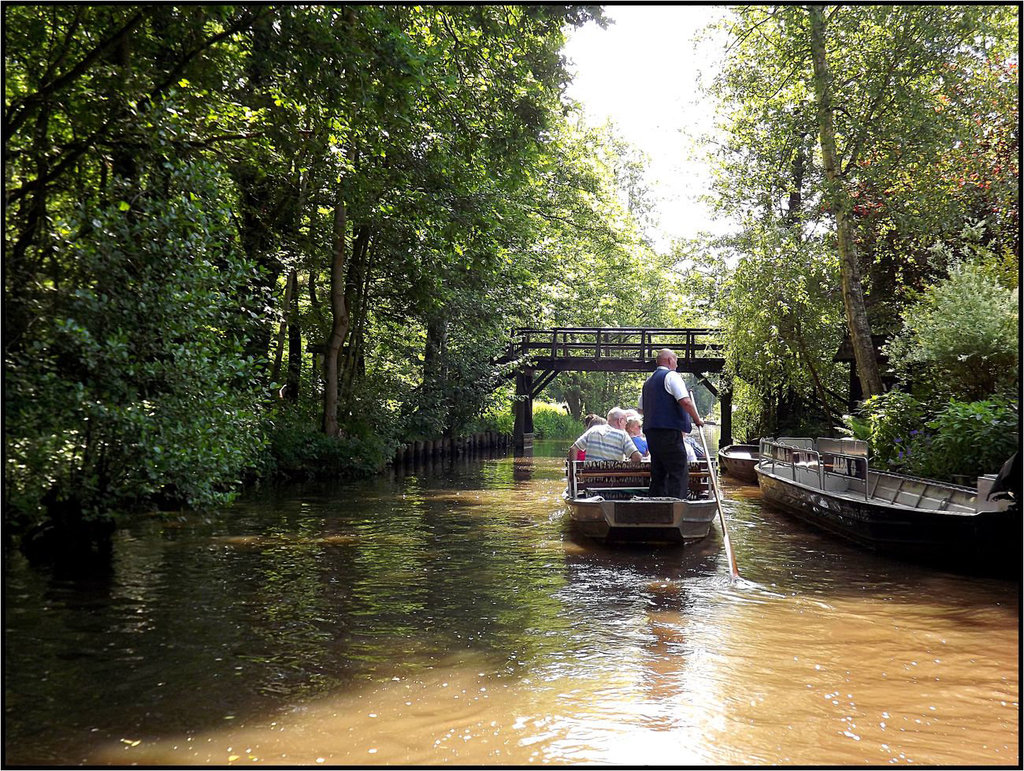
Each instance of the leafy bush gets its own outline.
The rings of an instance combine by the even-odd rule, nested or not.
[[[1019,423],[1019,407],[1015,401],[1004,398],[963,402],[953,399],[937,412],[932,412],[910,395],[897,390],[866,400],[859,415],[845,415],[843,432],[869,442],[873,467],[952,482],[958,476],[973,478],[982,474],[995,473],[1016,448]]]
[[[884,348],[904,388],[865,401],[858,416],[845,416],[845,432],[869,440],[875,466],[948,481],[997,471],[1016,446],[1019,421],[1018,391],[1019,337],[1018,289],[1007,286],[993,266],[1002,264],[980,240],[981,227],[966,234],[964,254],[936,253],[949,268],[949,277],[926,290],[905,313],[903,331]]]
[[[262,444],[258,363],[243,353],[263,301],[247,288],[255,270],[238,249],[229,209],[213,183],[217,171],[203,164],[168,164],[160,181],[132,192],[130,204],[119,200],[106,207],[83,210],[79,219],[54,222],[53,239],[67,266],[64,285],[51,287],[53,311],[39,318],[30,341],[5,361],[5,502],[19,509],[19,525],[38,519],[45,506],[50,513],[61,510],[84,519],[158,500],[200,507],[225,502],[256,460]]]
[[[506,403],[499,406],[489,409],[478,421],[476,425],[476,430],[483,431],[495,431],[502,434],[511,435],[514,431],[514,416]]]
[[[1017,448],[1017,437],[1019,422],[1019,409],[1017,403],[1002,399],[968,402],[951,400],[946,407],[925,424],[926,430],[912,436],[904,466],[909,473],[929,478],[952,481],[958,476],[968,477],[972,485],[975,477],[984,474],[997,473],[1005,461]]]
[[[348,433],[335,438],[326,436],[318,430],[317,423],[300,409],[292,409],[277,416],[270,434],[268,472],[288,478],[313,478],[317,477],[352,478],[366,477],[381,471],[395,450],[385,438],[373,433]]]
[[[583,433],[584,428],[581,422],[575,419],[560,406],[543,402],[535,402],[533,411],[534,431],[536,437],[542,439],[574,439]]]
[[[843,415],[846,429],[840,429],[846,434],[868,442],[873,465],[887,470],[897,470],[903,467],[910,442],[923,428],[927,410],[912,396],[896,388],[886,393],[869,398],[862,404],[859,415]]]
[[[983,268],[974,264],[954,267],[948,279],[925,291],[920,300],[905,312],[903,331],[887,345],[885,351],[902,381],[914,383],[915,389],[923,395],[952,393],[968,399],[985,398],[993,394],[1015,390],[1017,384],[1019,325],[1017,290],[1004,288]]]

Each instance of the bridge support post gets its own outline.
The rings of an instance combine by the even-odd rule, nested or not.
[[[516,374],[516,395],[514,405],[514,430],[513,435],[515,451],[520,454],[532,451],[534,429],[533,422],[533,370],[526,370]]]
[[[731,383],[726,383],[722,389],[720,396],[720,409],[721,415],[719,447],[725,447],[733,443],[732,430],[732,392]]]

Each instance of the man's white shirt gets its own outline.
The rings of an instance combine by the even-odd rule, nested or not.
[[[680,373],[665,366],[659,366],[658,369],[662,369],[669,370],[664,380],[665,390],[672,395],[677,403],[681,399],[689,397],[689,393],[685,383]],[[637,409],[643,411],[643,395],[641,390]]]

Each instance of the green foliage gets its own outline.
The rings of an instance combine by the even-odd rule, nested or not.
[[[394,377],[403,436],[432,438],[465,430],[487,406],[496,379],[487,364],[517,320],[536,312],[532,273],[548,269],[553,253],[537,247],[567,212],[550,204],[552,189],[545,178],[558,172],[563,124],[559,95],[567,74],[558,53],[566,24],[581,24],[595,13],[590,8],[459,6],[442,7],[355,6],[342,10],[318,7],[284,10],[281,36],[271,35],[268,55],[287,59],[293,37],[316,40],[315,54],[294,51],[296,69],[271,67],[280,79],[265,88],[287,92],[289,101],[304,108],[296,119],[311,126],[312,139],[297,143],[309,195],[305,213],[323,256],[331,254],[330,223],[323,223],[322,201],[345,202],[351,235],[345,277],[348,328],[345,344],[366,356],[367,374],[391,367],[373,359],[407,351],[410,371]],[[341,397],[343,413],[362,377],[345,362]],[[311,265],[311,282],[325,273],[322,257]],[[321,105],[307,98],[312,90],[331,95]],[[317,317],[323,331],[332,318],[319,309]],[[351,78],[348,73],[370,70],[375,78]],[[570,211],[569,225],[582,219]]]
[[[253,268],[234,251],[229,214],[211,183],[217,170],[202,164],[176,166],[168,162],[159,181],[160,191],[137,190],[128,209],[120,205],[87,210],[82,218],[54,223],[54,248],[67,261],[62,286],[54,285],[45,299],[47,312],[36,321],[31,339],[17,352],[9,351],[4,399],[6,430],[5,486],[10,499],[29,518],[45,493],[57,501],[77,501],[86,515],[154,500],[201,507],[226,501],[260,451],[257,363],[242,354],[242,342],[252,322],[248,313],[260,300],[247,290]]]
[[[534,401],[533,408],[534,433],[538,439],[574,439],[583,433],[584,428],[581,422],[573,417],[560,405]]]
[[[666,325],[674,315],[668,264],[647,246],[641,229],[649,208],[641,179],[643,158],[607,130],[591,131],[568,115],[561,99],[569,74],[560,53],[568,28],[602,18],[595,6],[394,5],[82,6],[5,7],[5,354],[6,502],[28,519],[37,516],[45,493],[81,501],[86,513],[116,506],[217,504],[249,473],[298,473],[303,464],[362,473],[377,468],[400,440],[464,433],[492,421],[510,433],[510,391],[493,364],[512,326],[539,323]],[[337,381],[338,441],[315,439],[315,401],[331,406],[323,353],[332,329],[342,337]],[[299,403],[266,407],[284,381]]]
[[[975,5],[952,9],[937,6],[845,5],[826,12],[825,54],[831,73],[838,156],[842,186],[838,200],[849,212],[855,250],[861,255],[872,328],[885,335],[898,330],[903,310],[920,290],[949,271],[949,255],[971,251],[969,225],[986,219],[987,269],[1005,286],[1015,286],[1019,248],[1019,165],[1016,13],[1009,8]],[[729,336],[728,365],[735,378],[738,410],[773,432],[791,404],[799,415],[812,408],[834,421],[847,398],[843,372],[831,359],[846,331],[834,237],[837,211],[817,146],[819,116],[814,105],[815,80],[808,43],[808,8],[795,6],[739,6],[725,23],[732,37],[729,56],[712,89],[720,101],[725,140],[713,139],[717,206],[742,223],[743,233],[723,244],[717,254],[704,247],[683,250],[694,263],[693,279],[704,280]]]
[[[949,278],[924,291],[918,303],[905,311],[903,331],[885,349],[899,376],[913,383],[923,396],[950,393],[962,398],[975,399],[1001,392],[1015,391],[1018,383],[1019,338],[1018,290],[1007,289],[997,284],[980,266],[965,265],[954,268]]]
[[[904,466],[909,443],[923,430],[926,413],[924,406],[907,393],[897,388],[883,394],[874,396],[864,401],[858,414],[843,415],[844,433],[868,442],[872,464],[884,469],[897,470]]]
[[[953,397],[934,410],[901,390],[893,390],[885,394],[865,400],[858,415],[845,415],[843,433],[869,441],[872,466],[934,479],[953,481],[958,477],[973,478],[983,474],[996,473],[1004,462],[1016,449],[1019,430],[1019,403],[1006,397],[965,402]]]
[[[952,398],[946,407],[925,424],[927,430],[912,437],[905,467],[910,473],[925,477],[953,481],[956,476],[968,477],[970,487],[978,475],[997,473],[1005,461],[1018,447],[1017,438],[1019,431],[1019,404],[1006,399],[997,399],[963,402]]]
[[[795,231],[785,226],[762,223],[743,234],[720,242],[716,251],[702,253],[694,245],[676,244],[677,254],[689,263],[688,285],[701,288],[711,299],[711,317],[720,318],[726,344],[726,369],[733,381],[734,397],[738,410],[735,432],[766,436],[794,432],[796,423],[814,413],[814,423],[837,416],[845,396],[844,373],[832,359],[842,340],[842,305],[836,289],[838,278],[835,264],[823,252],[823,244],[813,239],[799,240]]]
[[[733,379],[733,402],[735,406],[732,415],[732,428],[734,437],[745,439],[754,439],[763,436],[772,436],[778,433],[772,430],[764,430],[762,413],[760,409],[760,401],[756,393],[750,393],[751,387],[742,380]]]
[[[547,147],[550,155],[528,191],[533,199],[531,225],[537,228],[543,247],[528,244],[513,257],[520,272],[515,281],[532,291],[519,294],[524,302],[518,309],[516,326],[550,327],[676,327],[681,284],[672,270],[672,257],[657,254],[646,240],[643,228],[648,212],[642,177],[643,154],[617,137],[611,123],[597,129],[566,122],[551,130]],[[566,403],[575,418],[592,411],[603,412],[616,403],[635,403],[641,380],[617,374],[563,372],[545,389],[544,398]]]
[[[507,403],[503,401],[502,403],[485,412],[474,426],[475,430],[486,431],[495,431],[502,434],[511,435],[514,431],[514,416]]]
[[[292,409],[278,414],[270,434],[268,472],[283,478],[315,478],[352,479],[370,476],[381,471],[393,455],[395,446],[380,436],[372,433],[348,434],[336,437],[328,437],[319,430],[309,411]]]
[[[717,397],[701,383],[697,382],[695,377],[687,373],[684,378],[691,396],[697,409],[699,414],[706,417],[710,415],[717,401]]]

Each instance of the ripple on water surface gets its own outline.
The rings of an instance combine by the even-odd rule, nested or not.
[[[6,560],[6,750],[9,763],[220,764],[463,764],[590,763],[680,765],[703,764],[1018,764],[1019,587],[1012,582],[968,578],[896,563],[847,546],[762,507],[757,488],[725,481],[725,512],[743,579],[731,581],[717,524],[708,540],[689,548],[609,548],[576,538],[565,524],[560,448],[548,458],[475,460],[343,486],[295,486],[254,497],[212,515],[139,522],[119,536],[110,574],[85,580],[29,569],[15,554]]]

